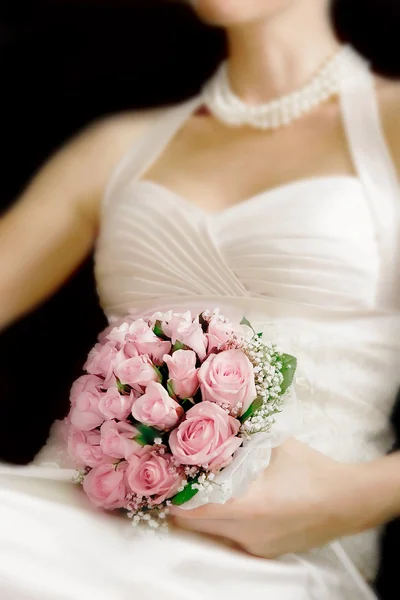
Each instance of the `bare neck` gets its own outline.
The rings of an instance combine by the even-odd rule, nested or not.
[[[337,51],[340,45],[335,36],[330,20],[328,9],[321,0],[299,0],[296,4],[274,18],[268,20],[231,28],[227,30],[229,53],[228,71],[232,87],[241,98],[250,103],[259,103],[290,92],[306,83],[324,62]]]

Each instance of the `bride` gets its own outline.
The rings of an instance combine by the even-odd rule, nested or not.
[[[57,153],[30,184],[19,201],[0,223],[0,327],[6,326],[54,291],[89,253],[96,238],[96,274],[101,305],[110,321],[131,311],[165,308],[225,306],[250,318],[299,358],[299,374],[296,385],[303,420],[297,436],[275,450],[269,468],[242,496],[224,505],[209,505],[193,511],[175,510],[174,531],[162,538],[137,537],[124,517],[94,511],[78,487],[70,483],[70,470],[57,429],[32,466],[0,465],[0,593],[3,600],[121,599],[132,598],[177,600],[255,598],[274,600],[360,600],[376,598],[370,584],[376,575],[379,526],[400,513],[400,455],[386,455],[392,444],[389,417],[400,381],[398,365],[400,338],[399,295],[399,186],[395,166],[400,164],[399,85],[373,76],[364,60],[353,49],[339,45],[330,22],[328,0],[196,0],[191,3],[201,19],[226,28],[229,57],[195,99],[167,109],[118,116],[94,124]]]

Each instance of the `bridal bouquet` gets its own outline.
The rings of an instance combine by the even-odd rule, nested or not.
[[[267,464],[266,439],[290,392],[297,360],[281,352],[274,344],[264,340],[261,333],[256,333],[246,319],[233,324],[216,310],[193,315],[189,313],[157,313],[149,318],[127,318],[104,331],[89,355],[83,370],[87,372],[75,382],[71,391],[71,409],[67,418],[68,432],[68,451],[77,468],[77,479],[93,504],[106,509],[124,509],[135,524],[145,520],[151,527],[158,527],[171,505],[192,507],[196,496],[198,506],[209,501],[225,502],[252,472],[253,477]],[[263,460],[255,460],[251,453],[257,447],[262,450]]]

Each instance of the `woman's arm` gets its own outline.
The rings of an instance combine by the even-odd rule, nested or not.
[[[230,501],[224,505],[207,505],[196,510],[173,509],[176,524],[183,528],[210,534],[232,541],[248,552],[261,557],[272,558],[294,552],[303,552],[315,547],[320,547],[335,539],[354,534],[385,523],[400,514],[400,452],[365,464],[345,464],[337,462],[295,440],[291,440],[274,450],[269,468],[251,485],[245,496]]]
[[[396,80],[395,81],[381,78],[377,78],[377,83],[378,99],[385,138],[386,138],[391,155],[397,168],[398,174],[400,178],[400,87],[400,81]]]
[[[365,483],[367,498],[370,498],[369,507],[365,515],[366,519],[365,528],[381,524],[400,516],[400,452],[396,452],[376,460],[363,466]]]
[[[157,111],[150,111],[145,113],[113,117],[92,125],[56,153],[36,176],[16,203],[0,220],[0,330],[32,308],[60,287],[90,252],[98,229],[99,203],[108,179],[114,166],[144,128],[155,118]]]

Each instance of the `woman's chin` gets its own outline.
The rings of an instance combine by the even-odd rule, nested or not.
[[[266,20],[275,16],[290,5],[294,0],[255,0],[189,0],[200,19],[211,25],[222,27],[231,27],[243,25],[253,22]]]

